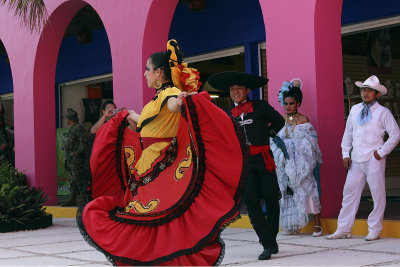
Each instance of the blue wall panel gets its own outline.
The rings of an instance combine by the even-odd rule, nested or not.
[[[393,16],[400,14],[400,0],[343,0],[342,17],[342,25],[360,22],[368,20]]]
[[[11,70],[10,66],[6,61],[6,55],[1,55],[0,58],[0,94],[4,94],[13,92],[13,84]]]
[[[56,84],[59,83],[78,79],[112,72],[112,62],[109,42],[105,30],[92,31],[93,38],[90,44],[79,44],[75,37],[64,38],[60,47],[56,70]]]
[[[193,12],[189,10],[186,1],[179,2],[176,8],[170,29],[169,37],[177,40],[185,56],[189,56],[204,53],[215,50],[219,50],[236,46],[243,46],[245,41],[250,42],[259,42],[265,40],[265,29],[261,9],[258,0],[208,0],[206,11],[200,12]]]
[[[58,84],[64,82],[113,72],[112,71],[112,62],[109,42],[105,30],[97,30],[92,32],[93,37],[91,43],[87,44],[79,44],[75,37],[64,38],[60,46],[56,70],[55,86],[56,92],[56,123],[57,127],[60,127],[59,114],[59,99]]]

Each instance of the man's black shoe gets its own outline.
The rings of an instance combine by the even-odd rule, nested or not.
[[[271,253],[272,254],[276,254],[280,251],[279,250],[278,246],[275,246],[270,249]]]
[[[262,253],[258,256],[258,260],[269,260],[271,257],[271,250],[269,248],[265,248]]]

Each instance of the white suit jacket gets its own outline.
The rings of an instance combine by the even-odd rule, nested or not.
[[[381,157],[385,157],[395,148],[399,141],[400,137],[400,130],[390,110],[382,106],[377,101],[370,109],[372,117],[372,120],[360,126],[356,118],[362,109],[362,103],[354,105],[351,109],[347,122],[341,145],[343,158],[350,157],[350,151],[352,161],[357,162],[361,162],[368,161],[376,150]],[[388,140],[385,143],[383,139],[384,137],[386,131],[389,136]]]

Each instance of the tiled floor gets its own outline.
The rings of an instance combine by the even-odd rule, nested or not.
[[[363,237],[355,237],[351,239],[333,240],[327,240],[323,237],[315,238],[305,234],[293,236],[288,236],[278,233],[279,254],[274,255],[270,261],[258,261],[257,257],[261,252],[262,248],[257,237],[252,229],[227,228],[222,235],[226,245],[225,257],[222,263],[223,266],[341,266],[400,266],[400,239],[386,238],[371,242],[365,241]],[[81,236],[76,226],[75,219],[53,218],[54,225],[46,229],[0,234],[0,266],[110,266],[104,255],[88,245]]]

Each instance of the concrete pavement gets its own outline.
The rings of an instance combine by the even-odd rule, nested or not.
[[[333,240],[327,240],[323,237],[314,238],[307,234],[302,234],[294,236],[286,236],[280,232],[278,236],[279,252],[268,261],[257,261],[257,256],[261,253],[262,247],[258,244],[256,235],[252,229],[240,228],[228,228],[222,233],[226,246],[225,257],[222,263],[223,266],[356,266],[400,266],[400,238],[385,238],[370,242],[365,241],[363,236],[356,236],[351,239]],[[53,226],[45,229],[0,234],[0,266],[111,266],[103,254],[97,251],[86,243],[81,236],[73,218],[53,218]]]

